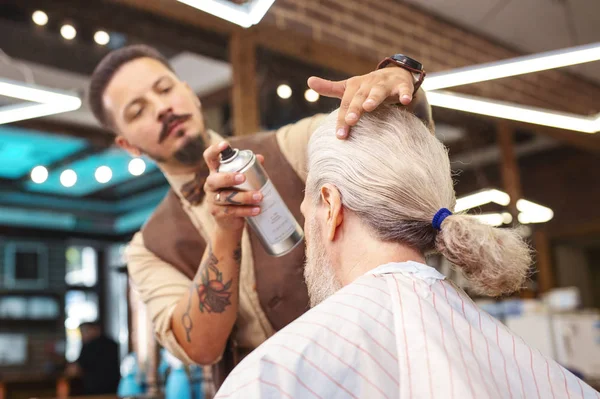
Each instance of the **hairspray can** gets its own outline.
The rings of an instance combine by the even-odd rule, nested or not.
[[[263,195],[263,200],[261,204],[261,213],[256,216],[246,218],[249,224],[257,234],[268,254],[275,256],[282,256],[288,253],[303,241],[304,234],[302,229],[284,202],[262,166],[252,151],[234,149],[227,147],[221,154],[221,161],[218,171],[228,173],[232,172],[244,174],[247,180],[243,183],[232,188],[242,191],[260,191]]]

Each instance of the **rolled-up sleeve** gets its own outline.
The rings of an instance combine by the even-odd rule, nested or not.
[[[126,249],[126,257],[129,275],[134,289],[138,292],[147,309],[152,321],[156,340],[172,354],[188,365],[194,363],[187,355],[177,341],[171,328],[171,317],[177,303],[190,289],[191,280],[167,263],[157,257],[144,246],[142,234],[137,232]]]
[[[276,132],[277,138],[281,151],[300,178],[305,182],[307,174],[307,156],[308,144],[311,136],[327,115],[325,114],[317,114],[311,117],[305,118],[295,123],[282,127]]]

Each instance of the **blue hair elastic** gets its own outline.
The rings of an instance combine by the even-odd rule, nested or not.
[[[451,215],[452,215],[452,213],[449,209],[445,208],[440,208],[434,216],[432,220],[432,226],[437,230],[441,230],[441,225],[446,218]]]

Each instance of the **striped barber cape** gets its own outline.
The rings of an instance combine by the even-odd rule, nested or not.
[[[532,348],[498,321],[477,307],[464,292],[431,267],[415,262],[383,264],[336,293],[277,333],[242,361],[229,376],[215,398],[364,398],[368,399],[385,398],[538,398],[600,398],[600,394],[554,361]]]

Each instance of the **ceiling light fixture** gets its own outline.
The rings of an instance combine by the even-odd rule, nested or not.
[[[488,213],[484,214],[480,214],[468,215],[478,220],[482,223],[497,227],[502,225],[504,223],[504,219],[502,214],[500,213]]]
[[[499,205],[506,206],[510,203],[510,197],[507,193],[494,189],[487,189],[456,199],[455,212],[460,212],[494,202]]]
[[[134,158],[129,162],[128,167],[128,171],[134,176],[139,176],[143,174],[146,168],[146,165],[143,159],[139,158]]]
[[[277,87],[277,94],[280,98],[285,99],[286,99],[290,98],[292,94],[292,90],[289,85],[285,84],[282,84]]]
[[[75,38],[77,33],[76,29],[71,25],[67,24],[66,24],[61,27],[60,32],[63,38],[67,40],[71,40]]]
[[[275,1],[276,0],[256,0],[243,3],[239,5],[219,0],[177,0],[180,2],[233,23],[241,26],[245,28],[258,24]]]
[[[62,172],[60,176],[60,181],[63,186],[68,188],[71,187],[75,185],[77,181],[77,174],[71,169],[67,169]]]
[[[427,91],[435,90],[463,85],[530,73],[600,60],[600,42],[590,44],[514,58],[455,69],[444,72],[429,74],[427,78],[422,85],[423,89]]]
[[[37,25],[42,26],[46,25],[48,22],[48,15],[44,12],[40,10],[37,10],[32,14],[32,18],[33,22]]]
[[[456,200],[455,211],[457,213],[461,212],[491,203],[495,203],[499,205],[506,206],[510,204],[510,196],[506,193],[502,191],[494,189],[487,189],[471,194],[467,195]],[[516,204],[518,212],[518,222],[524,224],[533,223],[545,223],[552,219],[554,215],[553,211],[549,208],[524,199],[519,199]],[[477,214],[470,215],[480,220],[481,222],[495,226],[512,223],[513,219],[512,215],[508,212],[497,213]]]
[[[95,178],[99,183],[104,184],[108,182],[112,179],[112,170],[107,166],[101,166],[96,169],[95,174]]]
[[[516,204],[517,208],[520,212],[518,216],[519,222],[523,224],[534,223],[543,223],[548,221],[552,219],[554,215],[551,209],[524,199],[519,199]]]
[[[94,35],[94,39],[97,44],[102,46],[108,44],[110,41],[110,36],[107,32],[103,31],[97,31]]]
[[[431,105],[435,106],[506,119],[587,133],[595,133],[600,130],[600,114],[592,117],[587,117],[547,110],[539,108],[520,105],[511,103],[444,91],[431,91],[427,93],[427,99]]]
[[[307,89],[304,94],[305,98],[308,102],[317,102],[320,96],[315,90],[311,89]]]
[[[0,124],[9,123],[17,121],[66,112],[76,110],[80,108],[82,104],[81,100],[77,95],[67,92],[44,88],[40,86],[27,84],[10,80],[0,79],[0,95],[27,101],[33,103],[16,104],[0,107]]]
[[[49,174],[47,169],[43,166],[37,166],[32,169],[31,174],[31,178],[34,183],[40,184],[44,183],[47,179]]]

